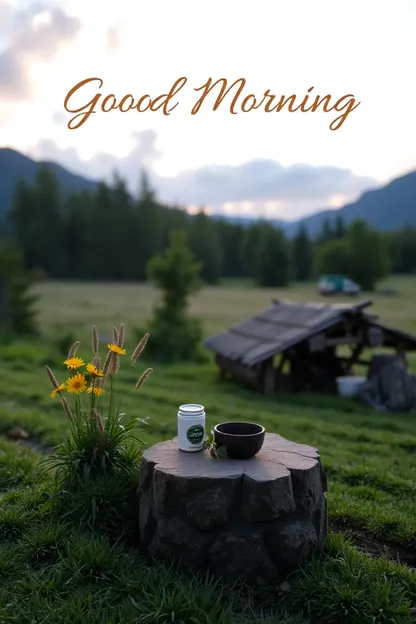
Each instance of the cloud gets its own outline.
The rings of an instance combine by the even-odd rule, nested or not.
[[[26,78],[26,75],[24,67],[19,58],[13,49],[6,49],[0,56],[0,92],[1,96],[17,100],[21,100],[30,96],[30,85]]]
[[[39,4],[13,14],[10,6],[3,2],[0,6],[0,16],[2,25],[5,19],[13,22],[9,36],[9,44],[0,54],[0,92],[2,97],[16,100],[28,98],[30,91],[30,83],[27,69],[28,61],[32,58],[51,58],[58,50],[61,44],[73,40],[79,32],[81,24],[77,18],[69,16],[62,10],[58,8],[46,9]]]
[[[132,192],[136,191],[141,170],[145,167],[151,171],[155,161],[159,158],[160,154],[155,145],[157,137],[156,133],[150,129],[140,132],[135,132],[130,135],[133,142],[133,146],[130,152],[123,159],[108,153],[99,153],[86,161],[82,159],[75,148],[61,148],[52,140],[42,140],[30,151],[33,156],[42,160],[52,160],[70,169],[76,173],[95,179],[101,179],[110,180],[114,171],[118,171],[126,181]]]
[[[347,169],[325,166],[317,167],[307,164],[301,164],[285,167],[272,160],[254,160],[238,166],[221,165],[180,172],[177,176],[169,178],[157,175],[153,167],[161,155],[156,146],[157,135],[151,130],[131,134],[134,146],[127,155],[121,158],[105,153],[97,154],[87,161],[81,159],[75,148],[61,149],[51,140],[39,142],[31,152],[35,157],[55,161],[77,173],[96,179],[110,180],[115,170],[125,179],[132,193],[137,190],[140,171],[144,166],[149,173],[152,183],[162,201],[187,206],[206,206],[214,213],[245,214],[271,216],[292,220],[326,207],[340,207],[370,188],[378,185],[377,181],[371,178],[357,176]]]
[[[66,125],[67,121],[67,117],[65,113],[62,111],[56,111],[51,115],[51,119],[54,124],[58,126],[62,126]]]
[[[377,182],[373,178],[359,177],[346,169],[325,166],[317,167],[307,164],[301,164],[285,167],[272,160],[258,159],[236,166],[219,165],[181,172],[174,178],[164,179],[161,184],[164,197],[175,196],[184,204],[207,204],[217,209],[227,203],[251,202],[251,210],[264,211],[268,206],[275,212],[289,213],[295,211],[297,217],[316,208],[328,206],[334,203],[336,197],[348,199],[356,196]]]
[[[108,29],[106,34],[107,42],[107,49],[109,52],[113,52],[119,49],[121,41],[120,30],[118,26],[113,26]]]
[[[0,0],[0,35],[7,31],[10,26],[11,21],[12,17],[12,8],[10,4],[7,0]]]

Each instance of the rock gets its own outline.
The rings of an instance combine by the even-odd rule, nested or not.
[[[18,440],[25,440],[29,439],[29,435],[23,428],[19,426],[16,426],[7,432],[7,436],[11,439]]]
[[[277,577],[277,572],[265,547],[260,530],[251,530],[246,527],[240,526],[219,534],[209,550],[208,555],[209,570],[215,575],[220,576],[228,581],[233,581],[238,578],[250,584],[261,584],[274,581]]]
[[[269,553],[277,568],[279,575],[284,575],[291,572],[299,566],[304,564],[310,556],[318,547],[318,537],[313,523],[309,520],[302,520],[289,517],[267,528],[265,532],[265,542]]]
[[[254,457],[245,471],[242,486],[242,493],[241,516],[243,520],[251,522],[262,522],[275,519],[295,511],[295,504],[292,485],[291,474],[285,465],[276,462],[275,453],[269,449],[265,449],[260,456]]]
[[[161,442],[146,450],[143,455],[139,486],[139,528],[141,543],[151,556],[162,561],[178,561],[196,572],[212,574],[227,580],[245,579],[247,583],[259,584],[271,582],[306,561],[310,554],[321,547],[327,535],[326,480],[317,449],[289,441],[276,434],[267,434],[263,448],[257,456],[248,460],[214,459],[208,451],[186,453],[179,451],[175,441]]]
[[[381,354],[374,357],[370,366],[368,378],[366,382],[360,386],[357,396],[365,403],[374,409],[380,411],[404,412],[416,409],[416,378],[409,373],[403,360],[399,355],[393,355]]]
[[[235,480],[231,480],[222,490],[219,486],[205,490],[190,499],[185,505],[186,514],[192,524],[197,528],[201,530],[209,530],[222,525],[226,524],[231,516],[233,505],[238,490],[235,486],[239,483]]]
[[[154,558],[169,564],[172,562],[176,562],[189,568],[196,573],[204,568],[206,555],[210,541],[209,536],[200,533],[184,521],[179,518],[164,518],[159,520],[156,532],[150,542],[149,547],[149,554]]]
[[[325,538],[328,533],[328,514],[326,494],[322,494],[312,514],[312,521],[316,530],[318,539],[318,543],[323,544]]]

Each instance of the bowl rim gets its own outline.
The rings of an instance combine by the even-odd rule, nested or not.
[[[217,423],[214,427],[214,432],[225,436],[229,436],[233,438],[246,438],[263,435],[265,433],[265,429],[261,424],[245,421],[223,421],[225,422]],[[225,432],[217,429],[222,425],[229,425],[231,424],[239,424],[250,425],[261,428],[260,430],[252,433],[246,434],[237,433],[239,434]]]

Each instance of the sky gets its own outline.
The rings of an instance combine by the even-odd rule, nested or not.
[[[174,0],[0,0],[0,146],[14,148],[33,158],[54,161],[76,173],[96,179],[111,180],[115,171],[125,178],[132,192],[137,192],[141,170],[145,167],[161,200],[183,206],[192,211],[202,206],[212,213],[272,217],[291,221],[328,207],[338,207],[416,167],[416,87],[414,63],[416,56],[416,0],[256,0]],[[147,95],[153,100],[169,91],[181,76],[187,79],[181,90],[170,100],[171,113],[165,116],[162,111],[112,110],[103,113],[100,107],[105,97],[114,94],[117,105],[129,93],[124,106]],[[331,95],[329,109],[344,96],[336,110],[308,112],[282,110],[267,112],[261,103],[265,92],[276,95],[275,103],[283,96],[296,95],[296,109],[310,90],[309,107],[316,95]],[[236,103],[237,114],[230,113],[230,105],[239,83],[213,111],[220,83],[205,97],[197,114],[190,114],[210,77],[213,82],[225,77],[228,87],[242,77],[246,82]],[[100,78],[81,87],[67,102],[67,108],[84,110],[95,95],[101,94],[94,111],[76,130],[67,128],[75,114],[64,109],[65,97],[81,80]],[[352,97],[357,107],[349,112],[339,128],[331,131],[330,125]],[[253,93],[259,108],[243,113],[240,102]],[[108,107],[115,98],[107,98]]]

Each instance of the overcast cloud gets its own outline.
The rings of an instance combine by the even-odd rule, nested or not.
[[[50,8],[46,5],[37,3],[24,10],[13,12],[11,7],[5,0],[0,0],[0,40],[6,41],[0,54],[0,98],[16,100],[23,100],[28,98],[30,94],[30,83],[27,68],[32,58],[50,58],[58,51],[60,44],[70,42],[75,38],[81,27],[80,21],[73,17],[69,16],[59,8]]]
[[[107,153],[100,153],[87,161],[82,160],[75,148],[60,149],[52,140],[45,140],[38,143],[31,152],[38,159],[55,161],[74,172],[95,179],[111,180],[113,174],[116,170],[125,180],[133,193],[137,192],[140,170],[145,167],[161,200],[183,206],[208,206],[215,212],[224,212],[224,204],[238,204],[250,202],[250,213],[264,213],[266,204],[272,204],[272,210],[275,216],[279,216],[279,205],[283,216],[293,219],[331,205],[334,197],[341,198],[341,204],[353,199],[369,188],[379,186],[376,180],[366,177],[358,177],[348,170],[335,167],[317,167],[307,164],[301,164],[285,167],[272,160],[255,160],[236,166],[219,165],[181,172],[175,177],[162,177],[155,172],[154,165],[161,154],[156,147],[157,134],[149,130],[133,134],[134,146],[125,157],[119,158]],[[236,212],[242,211],[237,205]]]

